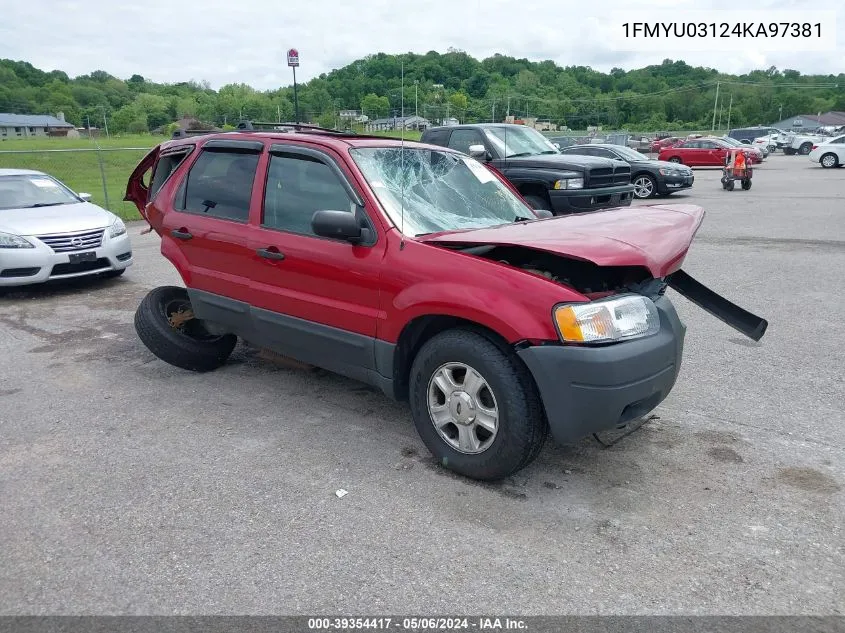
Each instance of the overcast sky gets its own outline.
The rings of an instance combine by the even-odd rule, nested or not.
[[[452,46],[479,58],[498,53],[540,61],[548,58],[562,65],[586,65],[606,72],[614,66],[630,70],[670,58],[734,73],[773,66],[811,73],[845,73],[845,9],[840,11],[837,22],[821,25],[836,41],[831,50],[810,52],[763,51],[750,42],[744,51],[691,50],[676,46],[666,50],[619,50],[633,47],[607,37],[607,29],[620,27],[619,9],[647,21],[681,20],[685,10],[700,10],[702,0],[604,0],[600,2],[531,0],[319,0],[290,3],[267,0],[220,1],[216,0],[144,0],[125,4],[109,0],[5,2],[0,23],[0,57],[27,61],[44,70],[60,69],[73,76],[101,69],[123,79],[137,73],[157,82],[207,80],[215,90],[226,83],[243,82],[263,90],[291,84],[291,71],[286,65],[285,50],[296,46],[302,59],[296,77],[301,82],[375,52],[444,52]],[[744,3],[708,0],[713,19],[733,18],[737,8],[753,11],[758,20],[768,21],[772,9],[789,9],[793,19],[805,20],[806,11],[838,8],[837,0],[748,0]]]

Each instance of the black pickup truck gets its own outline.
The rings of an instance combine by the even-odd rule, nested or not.
[[[635,188],[631,183],[631,166],[624,161],[597,157],[562,154],[554,144],[533,128],[515,124],[469,124],[429,128],[422,135],[421,142],[455,149],[489,164],[503,174],[516,188],[533,208],[550,210],[555,216],[614,207],[630,206]]]

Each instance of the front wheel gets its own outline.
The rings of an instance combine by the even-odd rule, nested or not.
[[[527,195],[523,196],[525,200],[529,205],[533,209],[538,210],[538,209],[551,211],[551,207],[550,203],[541,196],[533,195]]]
[[[831,153],[826,153],[820,158],[820,162],[821,166],[825,168],[830,168],[838,166],[838,158],[835,154]]]
[[[530,373],[513,353],[500,347],[484,335],[468,329],[454,329],[438,334],[423,345],[413,362],[410,374],[410,403],[415,427],[428,449],[444,467],[472,479],[489,481],[502,479],[524,468],[537,457],[547,437],[548,429],[538,392]]]
[[[675,156],[675,157],[668,158],[669,162],[676,163],[681,163],[681,159],[680,158]]]
[[[751,179],[747,178],[741,181],[741,186],[743,190],[748,190],[752,187],[752,183]]]
[[[652,177],[646,174],[641,174],[635,177],[633,182],[634,186],[634,194],[637,199],[645,199],[653,197],[656,192],[656,182]]]
[[[200,372],[210,371],[223,365],[237,344],[237,337],[232,334],[215,335],[209,332],[201,321],[194,317],[187,291],[182,287],[164,286],[153,289],[147,294],[136,311],[134,325],[139,338],[152,353],[163,361],[180,368]]]

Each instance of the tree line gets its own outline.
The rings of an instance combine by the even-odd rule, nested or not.
[[[450,49],[445,53],[389,55],[382,53],[370,55],[297,86],[300,119],[329,127],[341,125],[340,111],[357,110],[372,119],[418,114],[433,121],[452,116],[463,122],[500,121],[508,114],[518,117],[534,117],[579,131],[591,125],[634,130],[709,129],[716,106],[725,123],[729,108],[732,126],[768,124],[789,116],[845,109],[845,75],[804,75],[795,70],[770,68],[741,75],[730,75],[668,59],[659,64],[628,71],[616,68],[605,74],[584,66],[560,66],[551,61],[534,62],[498,54],[480,61],[460,50]],[[0,64],[0,112],[27,114],[55,114],[61,111],[72,125],[101,127],[105,117],[110,131],[141,133],[165,127],[186,116],[224,127],[245,119],[263,121],[292,121],[295,115],[292,85],[260,92],[246,83],[227,84],[214,91],[207,82],[193,80],[169,84],[153,82],[138,73],[123,81],[102,70],[71,78],[63,70],[43,71],[24,61],[1,59]],[[717,82],[719,86],[719,103],[715,102]]]

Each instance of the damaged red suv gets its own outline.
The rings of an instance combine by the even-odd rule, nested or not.
[[[161,253],[178,269],[185,286],[154,288],[135,312],[136,331],[147,347],[162,360],[187,370],[208,371],[225,364],[238,339],[373,385],[393,398],[409,400],[415,426],[426,446],[446,467],[474,479],[499,480],[526,466],[537,456],[549,432],[558,442],[567,443],[635,421],[656,407],[671,391],[680,369],[685,330],[665,292],[668,286],[755,340],[760,340],[768,324],[699,284],[679,268],[705,213],[689,205],[640,206],[558,217],[531,208],[502,176],[468,156],[442,147],[297,126],[286,130],[215,133],[172,140],[153,148],[131,175],[126,194],[161,239]]]

